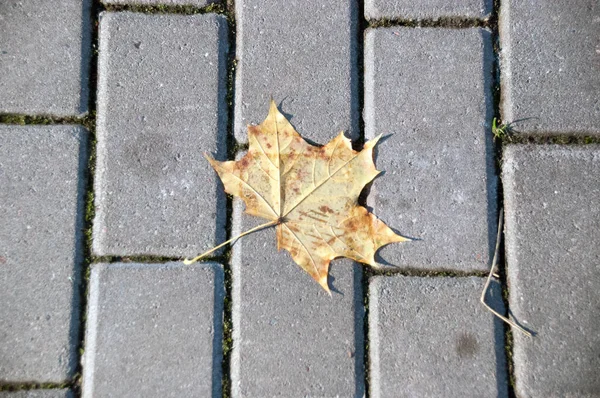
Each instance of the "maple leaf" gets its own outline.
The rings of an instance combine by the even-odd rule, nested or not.
[[[189,264],[233,240],[262,228],[276,226],[278,250],[286,249],[296,263],[312,276],[326,291],[330,293],[327,281],[329,265],[334,258],[345,257],[376,267],[375,252],[381,247],[390,243],[411,240],[395,233],[384,223],[357,203],[361,190],[380,173],[373,164],[373,149],[380,136],[366,143],[360,153],[352,149],[350,140],[341,133],[326,145],[319,147],[307,143],[280,112],[272,99],[267,119],[258,126],[248,126],[249,151],[240,161],[217,161],[207,156],[208,160],[220,177],[227,193],[240,197],[246,203],[245,213],[263,218],[270,221],[242,234],[191,260],[184,260]]]

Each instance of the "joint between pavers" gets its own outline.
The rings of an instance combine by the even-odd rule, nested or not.
[[[365,63],[364,59],[365,39],[365,34],[366,30],[369,26],[369,22],[365,17],[365,9],[364,0],[356,0],[356,11],[357,15],[353,19],[357,25],[354,28],[356,34],[355,39],[355,46],[351,47],[355,49],[356,54],[351,54],[352,61],[356,63],[356,67],[355,76],[356,80],[354,89],[356,94],[355,103],[357,109],[351,113],[358,114],[356,126],[358,130],[358,138],[356,142],[352,142],[353,150],[361,150],[366,140],[364,112],[365,106]],[[362,355],[364,395],[367,398],[371,397],[369,350],[369,277],[366,267],[361,267],[361,271],[362,315],[362,333],[363,337],[362,342]],[[371,182],[361,193],[358,200],[361,205],[366,206],[367,196],[370,190]]]
[[[175,257],[156,256],[146,255],[116,256],[117,255],[105,255],[103,256],[91,256],[90,260],[90,265],[101,263],[141,263],[156,264],[172,262],[181,262],[183,258]],[[221,260],[221,257],[205,257],[197,262],[217,262]]]
[[[363,266],[361,277],[362,287],[363,322],[363,358],[364,380],[364,385],[365,397],[368,398],[372,396],[370,379],[372,375],[371,371],[370,352],[370,343],[372,337],[369,332],[369,313],[371,309],[370,305],[369,284],[370,276]],[[378,305],[375,301],[374,306]]]
[[[387,18],[367,20],[367,28],[401,27],[424,28],[439,28],[462,29],[481,27],[490,28],[495,24],[495,18],[491,16],[490,17],[484,18],[444,17],[433,19],[416,19],[394,18]]]
[[[89,115],[82,117],[56,117],[48,115],[34,115],[26,114],[4,113],[0,113],[0,124],[13,125],[81,125],[87,128],[95,117],[95,115]]]
[[[78,359],[76,373],[71,387],[78,397],[82,386],[83,359],[85,348],[85,339],[87,320],[87,306],[92,259],[92,229],[95,211],[94,175],[96,164],[96,107],[97,73],[98,45],[98,28],[99,14],[103,8],[99,0],[92,0],[88,17],[92,27],[90,44],[91,48],[88,84],[89,89],[88,106],[88,113],[82,124],[89,130],[89,136],[87,142],[87,160],[85,174],[85,186],[83,214],[83,258],[81,266],[79,286],[79,301],[80,305],[78,338],[77,345]]]
[[[476,277],[480,277],[484,278],[488,276],[488,271],[469,271],[447,270],[442,269],[434,270],[429,270],[420,268],[406,267],[395,269],[388,269],[390,268],[381,269],[371,268],[366,266],[362,269],[368,279],[378,276],[391,277],[401,276],[410,277],[421,277],[440,278],[444,277],[451,278]]]
[[[8,382],[0,381],[0,392],[15,392],[19,391],[42,390],[70,389],[77,387],[76,379],[62,383],[49,383],[27,382]]]
[[[502,210],[504,201],[503,192],[503,183],[500,172],[502,167],[503,149],[502,137],[497,137],[497,130],[494,130],[495,122],[501,120],[501,108],[500,110],[502,96],[501,73],[501,65],[500,58],[501,50],[498,21],[501,5],[501,0],[493,0],[493,6],[491,16],[493,23],[491,27],[493,45],[492,48],[494,55],[492,96],[493,100],[493,117],[491,134],[493,135],[493,142],[495,154],[495,160],[494,165],[497,176],[498,174],[497,199],[497,208]],[[501,299],[507,316],[510,312],[508,297],[509,292],[506,279],[505,247],[504,246],[504,234],[503,232],[497,237],[500,238],[497,263],[497,271],[499,275],[499,281],[502,293]],[[508,382],[507,391],[509,396],[515,396],[514,389],[514,368],[512,346],[512,333],[511,329],[507,324],[503,323],[504,333],[504,352],[506,359],[506,373]]]
[[[581,145],[600,144],[600,136],[594,136],[575,133],[567,134],[556,132],[544,132],[543,134],[527,133],[521,133],[509,127],[506,131],[506,133],[499,137],[497,137],[503,145],[510,144],[524,144],[547,145],[570,145],[572,146]]]
[[[222,4],[214,3],[203,7],[200,7],[192,5],[184,5],[162,4],[152,5],[130,4],[103,4],[103,10],[111,12],[132,12],[148,14],[172,14],[189,15],[215,13],[218,14],[227,14],[227,9]]]
[[[236,55],[236,27],[235,0],[226,0],[222,13],[226,17],[228,28],[228,54],[227,61],[225,102],[227,107],[227,120],[225,146],[227,159],[234,159],[239,151],[244,149],[237,143],[234,133],[235,81],[238,62]],[[223,317],[221,358],[221,393],[223,397],[231,397],[231,354],[233,346],[232,293],[232,286],[233,282],[231,260],[232,253],[231,245],[227,245],[222,251],[218,260],[223,266],[223,283],[225,292],[223,302]],[[232,235],[233,213],[233,197],[227,194],[224,195],[226,202],[225,239],[230,239]]]

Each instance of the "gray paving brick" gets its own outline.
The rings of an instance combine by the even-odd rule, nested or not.
[[[315,0],[297,1],[278,0],[270,2],[267,8],[261,0],[236,0],[237,34],[236,55],[238,59],[235,95],[235,110],[234,127],[236,140],[247,143],[246,125],[262,123],[268,113],[270,97],[274,98],[283,113],[291,117],[291,122],[302,136],[321,144],[325,144],[343,130],[349,137],[358,138],[357,83],[357,2],[347,0],[319,1]]]
[[[363,346],[363,314],[360,266],[348,260],[336,260],[332,263],[330,285],[332,292],[332,298],[283,251],[277,254],[275,229],[267,229],[242,238],[234,246],[232,260],[233,283],[232,292],[233,347],[231,363],[232,397],[294,396],[345,397],[353,396],[362,397],[364,393]],[[244,204],[235,200],[233,234],[261,223],[257,218],[241,214]]]
[[[216,15],[148,15],[125,12],[102,14],[100,25],[99,77],[97,130],[98,138],[95,188],[96,198],[93,250],[97,255],[128,255],[141,254],[171,256],[193,256],[224,239],[225,203],[223,191],[218,185],[216,176],[203,157],[202,151],[216,153],[220,160],[224,156],[226,132],[226,78],[227,26],[224,18]]]
[[[10,391],[0,391],[0,398],[73,398],[74,396],[73,391],[66,389],[40,389],[36,390],[25,390],[9,392]]]
[[[369,283],[369,333],[370,387],[371,397],[507,397],[506,361],[504,351],[504,331],[502,323],[480,304],[479,298],[486,279],[475,277],[447,278],[397,277],[372,277]],[[487,303],[499,311],[503,311],[500,286],[492,283]]]
[[[91,47],[90,0],[63,0],[59,2],[51,2],[43,0],[26,1],[6,0],[0,3],[0,83],[0,112],[65,116],[73,116],[82,115],[87,112],[89,68]]]
[[[502,90],[501,109],[503,122],[514,122],[514,129],[523,133],[544,134],[600,134],[600,102],[597,97],[600,90],[600,74],[598,68],[598,59],[600,52],[600,3],[594,0],[583,0],[576,2],[561,0],[545,2],[535,2],[515,0],[506,0],[501,3],[499,23],[501,50],[501,75]]]
[[[83,208],[85,192],[85,180],[87,131],[77,126],[5,126],[0,126],[0,218],[0,312],[0,380],[11,382],[63,382],[72,376],[76,366],[79,322],[79,290],[82,247]]]
[[[157,5],[180,6],[187,6],[204,7],[213,4],[217,3],[221,3],[221,0],[213,0],[215,1],[207,0],[101,0],[103,4],[125,5]]]
[[[365,16],[369,19],[382,19],[386,18],[397,19],[437,19],[443,17],[476,18],[483,18],[489,16],[492,10],[493,4],[493,0],[428,0],[422,1],[400,0],[365,0]]]
[[[220,395],[221,383],[222,335],[222,319],[224,292],[222,267],[218,264],[209,263],[184,266],[180,263],[154,264],[95,264],[91,272],[84,360],[83,396],[145,397],[149,396],[172,397],[192,396],[203,397]]]
[[[506,245],[507,276],[510,288],[509,305],[516,320],[538,334],[532,339],[513,332],[514,340],[513,356],[517,395],[523,397],[546,397],[550,396],[587,397],[600,397],[600,358],[598,350],[600,346],[600,319],[598,315],[600,307],[600,250],[598,244],[600,237],[600,145],[580,147],[515,145],[506,147],[503,165],[503,180],[506,214]]]
[[[370,139],[380,134],[385,135],[378,147],[376,165],[386,173],[374,182],[368,201],[377,216],[404,235],[421,239],[407,244],[387,246],[380,251],[381,261],[398,266],[434,269],[487,270],[495,241],[497,218],[496,199],[497,179],[494,168],[494,154],[489,125],[492,115],[490,89],[492,52],[489,32],[482,29],[420,29],[396,27],[367,31],[365,46],[365,136]]]

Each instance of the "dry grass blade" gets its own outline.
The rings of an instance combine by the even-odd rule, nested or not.
[[[505,317],[496,311],[488,305],[485,301],[485,297],[489,287],[491,280],[492,276],[495,275],[495,271],[497,264],[497,260],[499,252],[503,221],[503,208],[500,209],[498,228],[495,251],[490,271],[487,278],[480,300],[483,305],[491,312],[501,320],[515,328],[528,337],[532,337],[531,333],[520,326],[513,321]]]

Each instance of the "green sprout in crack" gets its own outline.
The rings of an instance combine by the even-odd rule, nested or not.
[[[499,123],[499,121],[497,118],[493,118],[492,123],[492,133],[495,139],[502,140],[509,138],[510,132],[510,126],[507,124]]]

